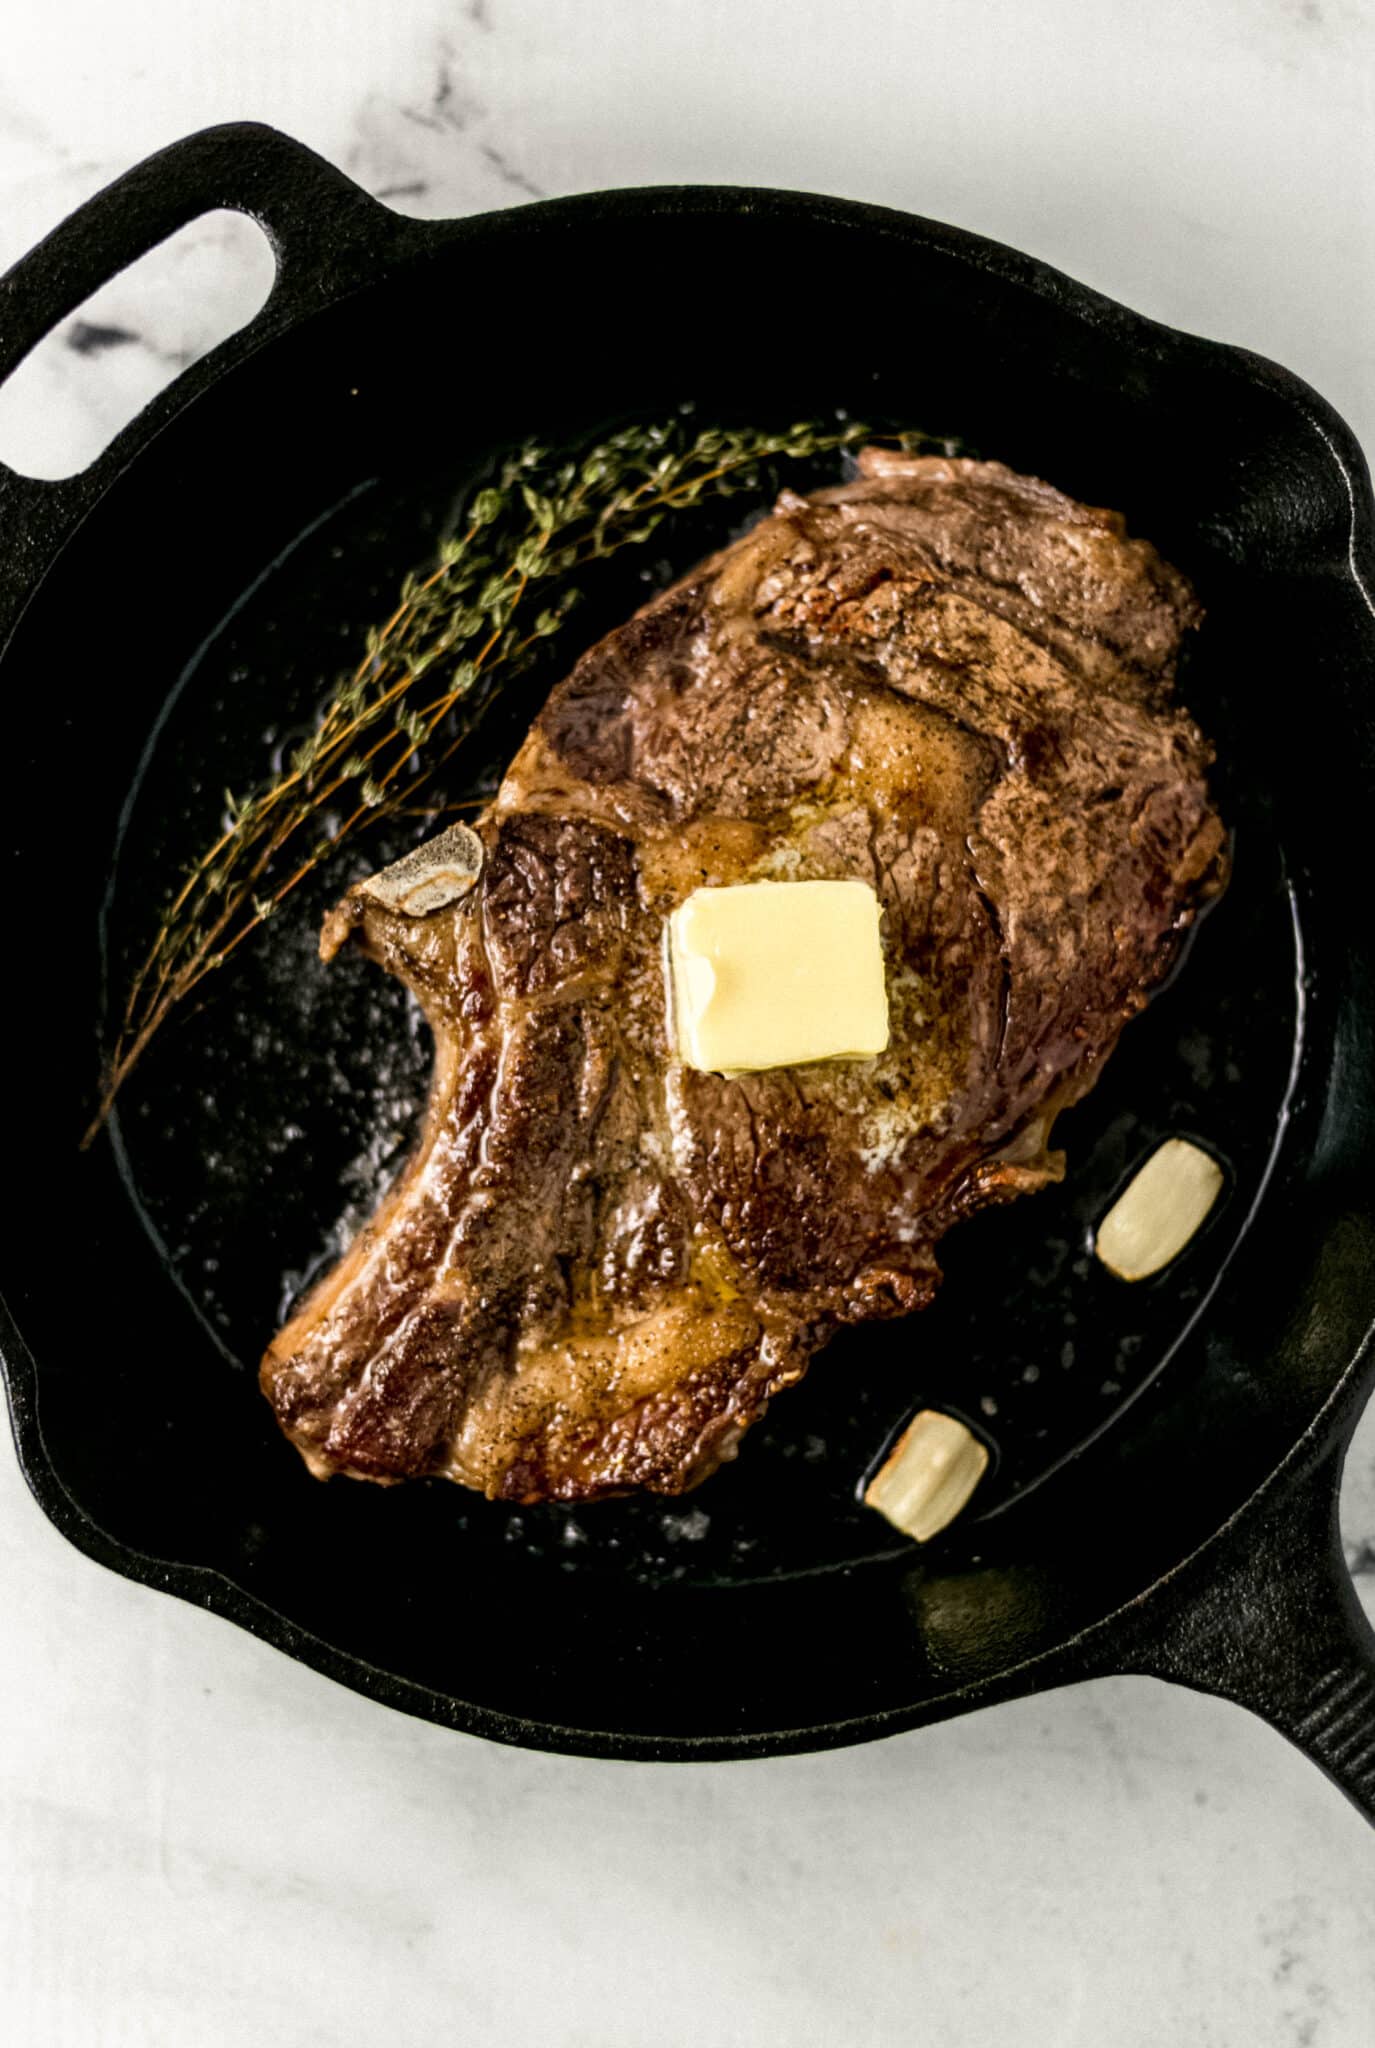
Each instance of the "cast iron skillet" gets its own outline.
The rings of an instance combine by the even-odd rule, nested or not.
[[[1334,1513],[1344,1448],[1372,1381],[1367,1338],[1375,1308],[1375,1074],[1367,816],[1374,755],[1371,495],[1347,427],[1303,383],[1256,357],[1159,328],[1018,253],[927,221],[821,197],[720,188],[609,192],[433,225],[397,218],[304,148],[247,124],[194,135],[132,171],[68,221],[0,283],[0,378],[105,278],[209,207],[236,206],[263,222],[280,264],[265,310],[149,407],[85,474],[55,485],[0,474],[8,993],[2,1022],[12,1208],[0,1251],[0,1337],[21,1464],[45,1512],[81,1548],[124,1574],[207,1605],[357,1690],[440,1722],[515,1743],[622,1758],[734,1757],[843,1744],[1106,1671],[1152,1672],[1239,1700],[1283,1729],[1375,1819],[1375,1649],[1341,1560]],[[105,994],[228,784],[261,770],[491,453],[529,434],[577,437],[690,401],[707,417],[785,419],[841,407],[878,422],[917,421],[1125,513],[1195,578],[1210,615],[1183,686],[1219,746],[1218,797],[1236,833],[1236,883],[1092,1097],[1061,1125],[1072,1166],[1064,1188],[967,1226],[948,1242],[943,1297],[917,1320],[836,1344],[722,1473],[689,1501],[517,1513],[441,1487],[316,1486],[275,1432],[250,1372],[287,1289],[323,1255],[329,1225],[408,1138],[426,1059],[397,997],[362,961],[315,970],[309,901],[152,1056],[110,1136],[80,1155]],[[1124,1289],[1086,1255],[1087,1233],[1117,1184],[1161,1134],[1183,1129],[1214,1148],[1229,1170],[1226,1199],[1183,1260],[1153,1283]],[[996,1466],[969,1515],[923,1552],[855,1504],[855,1485],[903,1417],[924,1401],[953,1406],[991,1439]],[[622,578],[590,598],[584,639],[645,589]],[[510,719],[477,752],[479,780],[513,744]],[[688,532],[657,575],[718,537]]]

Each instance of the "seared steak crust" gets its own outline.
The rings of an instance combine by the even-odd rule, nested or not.
[[[433,1094],[418,1153],[373,1222],[268,1350],[262,1386],[312,1469],[389,1480],[435,1472],[511,1500],[583,1499],[641,1487],[676,1493],[707,1474],[837,1325],[920,1308],[937,1285],[936,1241],[962,1214],[1044,1184],[1062,1169],[1045,1144],[1054,1113],[1089,1088],[1122,1027],[1166,969],[1199,902],[1223,884],[1223,832],[1204,785],[1209,748],[1170,694],[1177,647],[1200,613],[1187,583],[1119,521],[996,464],[865,452],[857,481],[805,501],[785,492],[772,516],[604,639],[553,692],[479,827],[486,865],[472,893],[442,911],[410,919],[355,890],[326,923],[326,954],[349,935],[418,994],[436,1036]],[[695,886],[765,878],[862,878],[880,897],[893,1032],[883,1056],[725,1078],[685,1069],[669,1052],[662,951],[664,918]]]

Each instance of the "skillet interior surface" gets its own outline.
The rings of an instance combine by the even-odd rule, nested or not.
[[[11,735],[14,957],[44,968],[4,1009],[6,1070],[22,1076],[23,1193],[1,1253],[0,1286],[40,1370],[38,1420],[46,1455],[96,1547],[207,1570],[201,1596],[350,1681],[435,1717],[521,1741],[656,1754],[810,1745],[940,1713],[1133,1598],[1227,1520],[1315,1419],[1370,1318],[1369,1107],[1350,1068],[1369,966],[1342,913],[1371,743],[1359,672],[1359,594],[1342,569],[1351,515],[1340,470],[1292,381],[1073,295],[1061,299],[867,219],[699,203],[674,212],[576,201],[458,228],[426,254],[261,351],[185,409],[106,495],[48,575],[0,665]],[[361,842],[169,1033],[125,1096],[112,1137],[80,1156],[106,981],[116,990],[178,863],[197,848],[227,786],[243,787],[293,734],[492,455],[526,436],[585,441],[608,424],[688,405],[713,421],[849,412],[880,424],[918,424],[1115,508],[1195,579],[1209,613],[1181,689],[1219,749],[1218,802],[1236,837],[1236,879],[1169,986],[1129,1031],[1097,1091],[1058,1127],[1071,1164],[1065,1186],[963,1226],[944,1247],[945,1288],[925,1315],[840,1339],[746,1441],[738,1462],[684,1501],[515,1511],[438,1484],[391,1490],[312,1482],[272,1425],[252,1374],[281,1309],[405,1151],[423,1096],[427,1048],[398,990],[362,961],[314,962],[320,905],[407,839]],[[1088,1256],[1087,1232],[1131,1167],[1170,1131],[1196,1136],[1226,1164],[1226,1197],[1186,1257],[1153,1283],[1124,1289]],[[919,1554],[856,1504],[856,1486],[895,1428],[921,1404],[963,1413],[996,1453],[976,1511]],[[560,663],[730,529],[708,519],[677,530],[655,561],[608,569],[559,646]],[[489,787],[553,674],[546,668],[491,721],[467,758],[467,788]],[[557,318],[609,279],[635,280],[616,327]]]

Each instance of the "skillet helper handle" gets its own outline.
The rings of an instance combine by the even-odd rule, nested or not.
[[[1371,1824],[1375,1826],[1375,1637],[1345,1563],[1338,1522],[1338,1497],[1345,1441],[1324,1451],[1288,1488],[1270,1488],[1265,1500],[1185,1565],[1172,1583],[1173,1598],[1164,1614],[1142,1612],[1143,1640],[1116,1668],[1154,1675],[1229,1699],[1264,1718],[1324,1770]]]
[[[0,384],[13,372],[36,345],[98,288],[179,229],[209,211],[224,207],[245,213],[263,228],[278,265],[269,298],[255,317],[157,396],[83,472],[57,481],[30,479],[0,465],[0,641],[55,554],[116,473],[229,362],[241,359],[315,309],[344,296],[370,274],[380,252],[393,247],[418,225],[394,213],[309,149],[264,124],[233,123],[202,130],[146,158],[85,203],[0,279]]]

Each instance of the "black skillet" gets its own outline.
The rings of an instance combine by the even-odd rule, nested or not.
[[[10,1214],[0,1247],[0,1337],[21,1464],[44,1510],[77,1545],[117,1570],[210,1607],[359,1691],[434,1720],[515,1743],[607,1756],[723,1758],[843,1744],[1107,1671],[1155,1673],[1239,1700],[1283,1729],[1375,1819],[1375,1648],[1342,1562],[1335,1520],[1342,1455],[1372,1380],[1367,1338],[1375,1306],[1375,998],[1368,903],[1375,555],[1366,469],[1348,429],[1307,386],[1255,356],[1162,329],[1023,256],[938,224],[824,198],[720,188],[601,193],[453,223],[400,220],[298,144],[251,124],[195,135],[137,168],[76,214],[0,283],[0,378],[107,277],[207,208],[236,206],[263,222],[279,257],[276,287],[259,317],[159,397],[82,476],[56,484],[0,473],[7,991],[2,1011]],[[114,1131],[82,1155],[107,980],[117,983],[171,873],[217,814],[222,788],[262,771],[492,453],[530,434],[574,439],[689,402],[706,418],[785,420],[841,407],[884,424],[916,421],[1124,512],[1195,578],[1210,614],[1183,687],[1220,749],[1217,791],[1236,836],[1236,882],[1090,1099],[1065,1120],[1066,1185],[955,1233],[939,1303],[918,1320],[839,1341],[719,1475],[689,1501],[514,1512],[436,1484],[391,1491],[311,1481],[271,1425],[250,1371],[282,1304],[411,1133],[426,1057],[402,1002],[363,962],[312,965],[317,896],[297,908],[165,1038],[125,1097]],[[1227,1194],[1190,1251],[1156,1281],[1124,1288],[1087,1255],[1089,1229],[1133,1164],[1170,1131],[1193,1134],[1226,1163]],[[903,1418],[920,1404],[952,1406],[990,1439],[995,1463],[969,1514],[922,1552],[856,1504],[855,1485]],[[630,570],[599,585],[560,658],[645,590]],[[475,750],[473,776],[491,776],[531,706],[527,695]],[[677,534],[649,573],[664,576],[720,536],[706,526]]]

